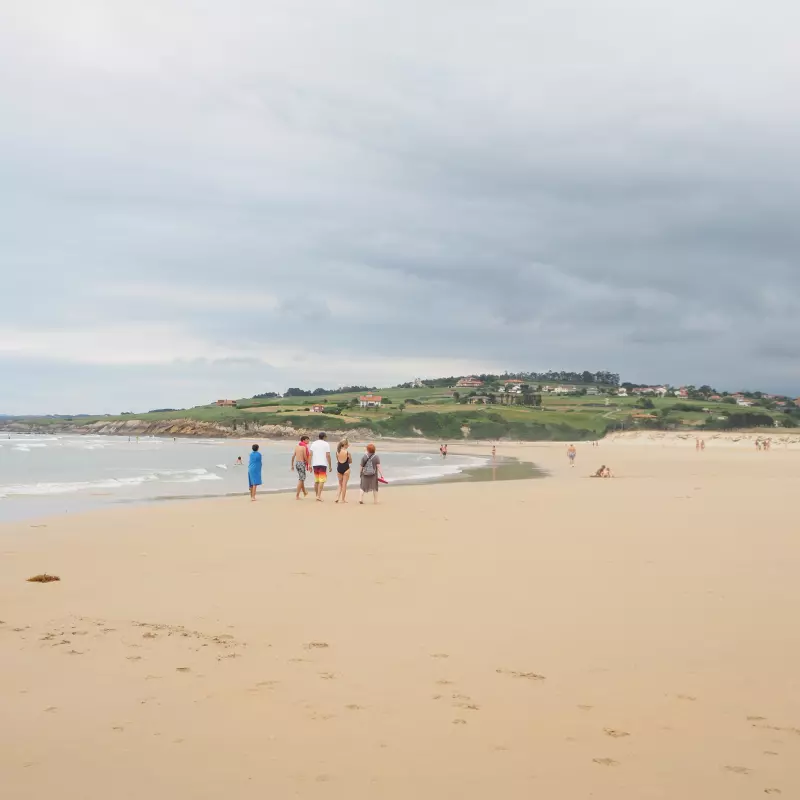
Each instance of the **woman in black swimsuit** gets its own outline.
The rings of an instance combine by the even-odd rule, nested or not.
[[[339,502],[346,503],[346,499],[347,489],[350,473],[352,458],[349,452],[349,441],[345,438],[340,441],[337,447],[336,455],[337,461],[337,472],[339,484],[339,493],[335,502]]]

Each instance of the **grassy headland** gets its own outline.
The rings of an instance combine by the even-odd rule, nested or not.
[[[378,389],[383,401],[381,408],[359,408],[359,392],[333,392],[327,395],[239,399],[234,407],[221,407],[213,404],[184,409],[69,418],[33,417],[2,423],[6,428],[46,430],[67,429],[83,432],[154,433],[161,435],[243,435],[288,436],[300,431],[350,432],[387,437],[416,437],[443,440],[477,439],[484,440],[560,441],[598,439],[610,431],[637,429],[676,430],[698,430],[765,427],[795,427],[797,415],[763,406],[740,408],[728,401],[688,400],[675,397],[654,398],[618,397],[614,388],[601,395],[541,395],[541,405],[531,405],[472,402],[467,389],[418,387]],[[313,412],[314,405],[323,406],[324,412]]]

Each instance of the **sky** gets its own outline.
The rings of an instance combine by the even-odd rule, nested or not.
[[[112,413],[194,405],[296,386],[385,385],[421,377],[524,370],[611,370],[634,382],[688,384],[800,394],[800,47],[800,4],[793,0],[658,0],[403,0],[244,0],[142,3],[123,0],[0,0],[0,413]]]

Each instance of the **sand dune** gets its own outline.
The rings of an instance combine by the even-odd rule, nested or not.
[[[795,520],[800,454],[791,448],[758,454],[752,447],[712,446],[699,455],[689,441],[633,447],[627,442],[579,445],[578,466],[570,470],[562,445],[502,445],[499,452],[533,459],[551,471],[547,480],[388,488],[377,507],[296,502],[292,496],[204,501],[109,511],[0,527],[0,656],[2,660],[0,754],[3,798],[256,798],[585,798],[629,799],[800,797],[800,694],[797,690],[800,537]],[[620,477],[608,482],[586,477],[603,462]],[[25,578],[43,571],[61,576],[58,583],[29,584]]]

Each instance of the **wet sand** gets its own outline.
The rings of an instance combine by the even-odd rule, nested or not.
[[[766,795],[800,796],[799,582],[800,540],[795,519],[800,453],[796,445],[759,454],[750,445],[719,440],[696,454],[692,439],[578,444],[577,467],[569,469],[564,445],[499,445],[498,454],[532,460],[550,472],[548,479],[384,488],[379,506],[358,506],[354,482],[348,506],[336,506],[331,485],[322,504],[277,494],[251,504],[245,497],[121,509],[0,526],[0,655],[2,659],[0,752],[3,798],[152,798],[488,798],[749,798]],[[619,476],[610,482],[587,478],[603,462]],[[58,583],[30,584],[24,579],[41,571],[60,575]]]

